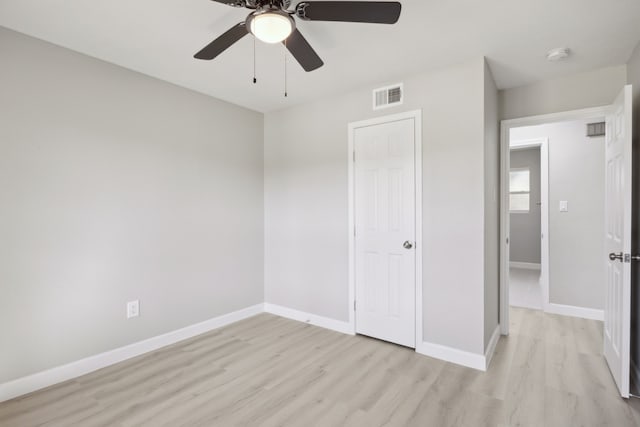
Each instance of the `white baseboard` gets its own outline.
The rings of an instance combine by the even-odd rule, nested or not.
[[[74,362],[0,384],[0,402],[8,400],[58,383],[72,379],[97,370],[166,346],[201,334],[253,316],[263,312],[264,308],[263,304],[258,304],[161,335],[109,351],[82,359]]]
[[[438,344],[427,342],[422,342],[417,345],[416,350],[417,353],[456,364],[468,367],[482,371],[486,371],[487,365],[485,355],[468,352],[454,348]]]
[[[340,321],[333,319],[309,313],[304,312],[270,303],[264,303],[264,311],[278,316],[290,319],[307,323],[346,334],[353,335],[355,334],[354,327],[348,322]]]
[[[603,321],[604,319],[604,311],[602,310],[587,308],[553,303],[549,303],[545,305],[544,311],[548,313],[582,318],[587,319]]]
[[[494,355],[495,349],[501,336],[499,323],[494,330],[485,352],[485,371],[488,369],[493,356]]]
[[[488,344],[484,355],[465,351],[442,345],[426,342],[421,343],[416,347],[416,352],[425,355],[452,363],[468,367],[482,371],[486,371],[488,368],[501,335],[500,325],[497,325],[493,332],[490,340]]]
[[[541,264],[539,263],[532,263],[522,262],[511,261],[509,264],[510,268],[518,268],[523,269],[540,270],[541,268]]]
[[[487,370],[489,364],[500,336],[500,325],[495,328],[485,354],[477,354],[437,344],[426,342],[418,343],[415,350],[418,353],[460,365],[469,367],[483,371]],[[311,324],[317,326],[343,333],[351,335],[355,334],[354,328],[350,323],[336,320],[316,315],[269,303],[265,303],[264,308],[265,312],[290,319]]]
[[[308,313],[269,303],[264,303],[249,307],[135,343],[31,375],[0,384],[0,402],[8,400],[52,385],[78,377],[97,370],[207,332],[253,316],[265,312],[351,335],[355,334],[354,327],[350,323]],[[485,354],[477,354],[437,344],[427,342],[417,343],[416,352],[425,355],[483,371],[487,369],[500,336],[500,328],[498,325],[493,333]]]

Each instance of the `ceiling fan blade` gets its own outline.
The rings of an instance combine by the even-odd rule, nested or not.
[[[401,4],[398,2],[348,1],[310,1],[299,3],[296,7],[296,15],[303,20],[320,21],[332,21],[393,24],[397,22],[399,18],[401,10]]]
[[[283,43],[292,55],[300,64],[305,71],[309,72],[321,67],[324,63],[307,41],[296,28],[292,33]]]
[[[241,22],[224,33],[193,56],[197,59],[208,60],[212,60],[243,37],[248,34],[246,27],[245,22]]]

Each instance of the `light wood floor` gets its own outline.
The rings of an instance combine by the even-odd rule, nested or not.
[[[265,314],[241,322],[24,397],[0,404],[0,426],[225,426],[420,426],[424,427],[463,426],[617,426],[640,426],[640,405],[637,400],[625,401],[619,397],[601,354],[602,330],[600,322],[550,315],[526,309],[511,309],[511,336],[500,340],[489,372],[483,373],[419,355],[411,350],[360,336],[353,337]]]

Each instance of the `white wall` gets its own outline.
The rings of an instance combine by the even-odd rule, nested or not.
[[[500,119],[509,119],[607,105],[612,103],[626,82],[626,67],[621,65],[573,75],[561,78],[543,81],[530,85],[500,91],[499,99],[500,103]]]
[[[582,120],[576,121],[511,129],[511,140],[520,140],[549,137],[549,215],[550,275],[549,294],[551,303],[561,304],[594,309],[604,309],[604,270],[605,266],[604,229],[604,183],[605,179],[604,156],[604,137],[590,138],[586,137],[586,124],[595,120]],[[559,212],[559,200],[568,200],[568,213]]]
[[[510,150],[510,169],[529,168],[530,172],[530,207],[529,212],[510,213],[510,229],[509,238],[510,262],[520,262],[541,264],[541,206],[537,204],[541,199],[541,186],[540,175],[541,171],[540,156],[540,147],[534,148]]]
[[[499,322],[499,262],[500,214],[499,195],[500,155],[498,109],[498,91],[489,67],[485,61],[484,68],[484,137],[485,148],[484,161],[484,280],[485,284],[484,299],[484,322],[485,326],[484,335],[484,344],[486,349],[493,333]]]
[[[414,109],[423,109],[423,143],[424,337],[426,341],[480,354],[484,353],[484,250],[485,246],[484,153],[484,60],[478,60],[448,69],[404,79],[405,101],[401,107],[375,112],[371,110],[371,87],[338,97],[330,98],[265,115],[265,289],[267,302],[342,321],[348,321],[348,276],[347,123]],[[461,267],[460,253],[471,254]]]
[[[262,115],[0,28],[0,216],[0,383],[180,328],[263,301],[263,190]],[[125,320],[125,302],[134,299],[141,300],[141,317]]]

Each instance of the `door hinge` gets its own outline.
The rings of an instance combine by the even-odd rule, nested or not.
[[[353,156],[352,154],[353,162],[355,162],[356,158],[356,154],[354,150],[353,152]]]
[[[632,261],[640,261],[640,255],[632,255],[628,253],[624,254],[624,261],[625,263],[629,263]]]
[[[640,261],[640,255],[638,255],[624,254],[624,262],[639,261]],[[622,259],[619,260],[622,261]]]
[[[354,300],[354,305],[353,303],[354,312],[356,309],[356,300]]]

